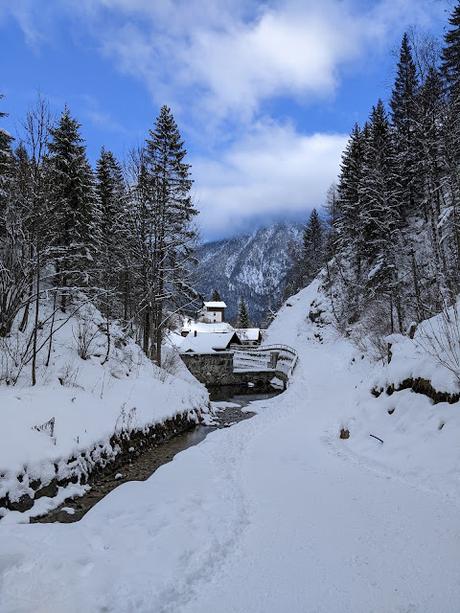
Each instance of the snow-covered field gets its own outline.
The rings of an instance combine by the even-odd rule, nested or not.
[[[310,302],[318,296],[316,282],[288,301],[271,327],[267,342],[293,345],[300,357],[291,385],[283,395],[251,405],[259,415],[229,428],[212,433],[203,443],[184,452],[158,470],[148,481],[126,483],[112,492],[75,525],[0,525],[0,612],[53,612],[238,613],[457,613],[460,609],[460,491],[459,487],[460,421],[456,405],[432,405],[426,397],[407,391],[373,398],[369,391],[378,379],[391,376],[380,367],[370,365],[349,341],[339,338],[331,326],[318,328],[308,320]],[[350,438],[342,441],[338,434],[342,428],[350,430]],[[380,436],[383,444],[368,435]]]

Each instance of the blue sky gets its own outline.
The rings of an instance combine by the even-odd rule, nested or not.
[[[122,158],[132,146],[142,142],[162,103],[170,104],[182,131],[193,167],[195,200],[201,212],[200,223],[203,239],[224,237],[274,219],[305,218],[312,206],[321,206],[328,187],[335,178],[346,137],[355,121],[363,122],[378,97],[388,98],[394,73],[395,56],[403,31],[414,26],[418,32],[441,36],[453,3],[449,0],[273,0],[262,2],[241,0],[0,0],[0,91],[6,95],[1,108],[10,114],[4,125],[14,135],[20,134],[20,123],[39,91],[48,98],[56,115],[66,102],[81,124],[92,163],[103,144]]]

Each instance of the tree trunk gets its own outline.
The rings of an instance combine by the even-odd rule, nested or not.
[[[40,297],[40,264],[41,266],[40,257],[40,253],[37,249],[37,259],[36,282],[35,312],[34,323],[33,337],[32,360],[32,364],[31,369],[32,373],[32,385],[35,386],[36,384],[36,370],[37,348],[38,325],[39,321]]]

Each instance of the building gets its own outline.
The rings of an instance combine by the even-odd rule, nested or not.
[[[260,328],[245,328],[241,329],[236,329],[236,332],[242,344],[246,346],[257,346],[261,344],[262,340],[262,332]]]
[[[205,302],[202,308],[199,313],[199,321],[206,323],[222,323],[225,319],[225,315],[226,303],[222,301],[211,301],[209,302]]]
[[[207,323],[199,321],[197,322],[189,319],[184,322],[181,332],[181,336],[185,337],[192,333],[220,333],[235,332],[235,330],[230,324],[225,322],[217,323]]]
[[[241,345],[241,341],[235,332],[215,333],[200,333],[196,332],[189,333],[180,346],[180,353],[199,353],[204,354],[227,351],[229,350],[231,345]]]

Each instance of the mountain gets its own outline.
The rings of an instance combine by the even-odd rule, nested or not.
[[[227,304],[226,318],[231,321],[236,319],[239,299],[243,296],[248,304],[251,322],[258,325],[263,323],[270,308],[276,308],[281,302],[287,275],[291,265],[289,254],[289,245],[300,240],[302,228],[300,224],[282,222],[258,229],[250,234],[203,244],[198,251],[198,288],[204,297],[209,299],[214,288],[218,290],[222,298]]]

